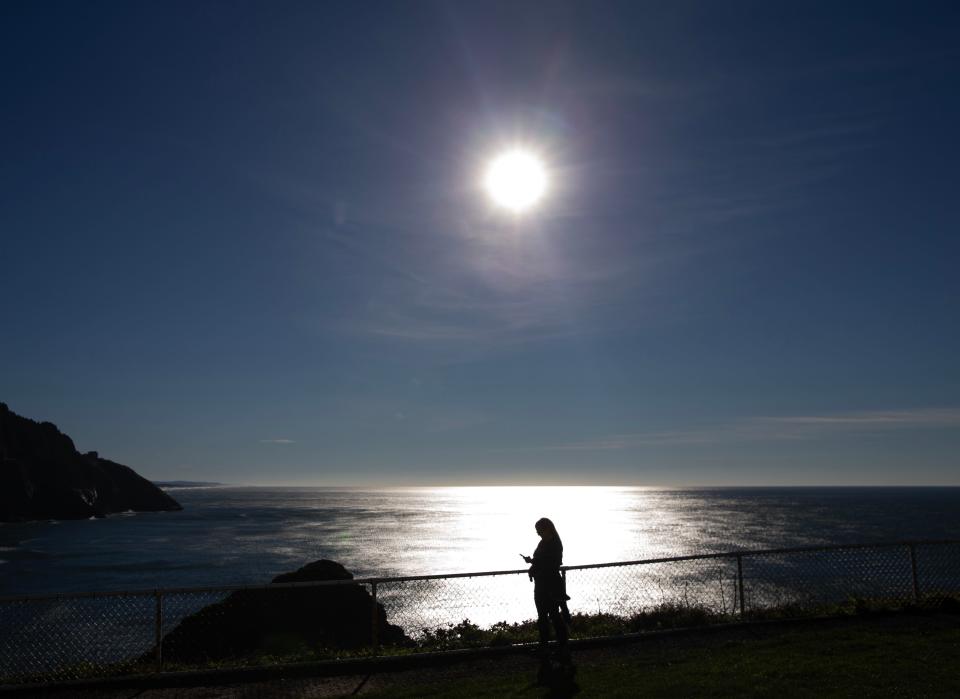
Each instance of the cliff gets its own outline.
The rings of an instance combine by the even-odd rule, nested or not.
[[[46,519],[83,519],[124,511],[166,511],[183,509],[175,500],[127,466],[99,457],[96,452],[78,453],[71,439],[50,422],[37,422],[12,413],[5,403],[0,403],[0,522]]]

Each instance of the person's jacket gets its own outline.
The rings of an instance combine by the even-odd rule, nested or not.
[[[559,574],[559,569],[562,564],[563,546],[559,537],[555,536],[549,539],[542,539],[535,550],[529,572],[530,577],[536,581],[543,582],[557,578]]]

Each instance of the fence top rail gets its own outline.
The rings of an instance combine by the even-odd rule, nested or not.
[[[374,577],[338,580],[236,585],[203,586],[135,589],[129,590],[72,592],[36,595],[0,596],[0,604],[21,602],[118,597],[147,597],[172,594],[273,590],[288,588],[305,588],[347,585],[367,585],[432,580],[526,574],[529,570],[524,569],[385,577]],[[592,569],[727,558],[731,558],[846,550],[893,548],[907,546],[960,544],[960,539],[939,539],[850,544],[844,544],[768,549],[747,549],[722,552],[566,566],[560,567],[563,571]]]
[[[945,539],[947,540],[917,540],[871,543],[818,545],[814,546],[767,549],[747,549],[708,554],[696,554],[681,556],[590,564],[567,566],[562,566],[563,570],[580,570],[600,568],[673,562],[722,558],[733,558],[769,555],[792,554],[844,550],[896,548],[907,546],[930,545],[959,544],[960,540]]]

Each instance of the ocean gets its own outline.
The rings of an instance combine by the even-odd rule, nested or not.
[[[0,524],[0,596],[86,591],[265,583],[275,576],[321,558],[338,560],[358,577],[456,573],[524,568],[519,554],[531,554],[538,540],[532,526],[540,516],[552,517],[565,544],[565,564],[572,565],[739,550],[916,539],[960,538],[960,488],[751,488],[661,489],[618,487],[477,487],[370,489],[243,487],[170,488],[184,508],[183,512],[120,514],[97,520]]]

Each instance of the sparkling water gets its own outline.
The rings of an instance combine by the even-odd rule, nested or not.
[[[764,488],[679,490],[614,487],[473,487],[366,490],[317,488],[262,488],[212,487],[169,491],[185,507],[182,512],[119,514],[104,519],[0,525],[0,595],[270,582],[272,577],[323,557],[339,561],[358,577],[452,573],[525,568],[519,554],[531,554],[538,540],[532,524],[543,515],[554,520],[565,546],[564,563],[571,565],[749,549],[931,538],[960,538],[960,488]]]

